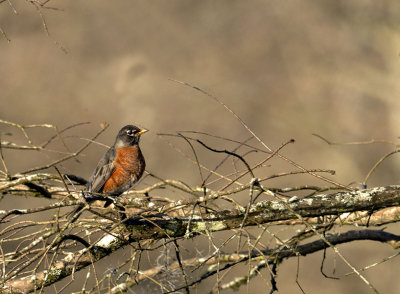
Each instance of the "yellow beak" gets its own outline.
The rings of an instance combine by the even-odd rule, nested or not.
[[[142,135],[143,134],[149,131],[146,129],[141,129],[140,131],[136,133],[136,136]]]

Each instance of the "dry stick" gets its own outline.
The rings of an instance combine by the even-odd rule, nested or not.
[[[377,143],[385,143],[393,145],[397,148],[399,145],[391,141],[385,140],[378,140],[372,139],[368,141],[351,142],[347,142],[343,143],[329,141],[329,140],[317,134],[311,134],[319,138],[325,142],[329,145],[359,145]],[[395,150],[385,155],[374,164],[374,165],[368,173],[362,184],[363,184],[365,187],[368,180],[371,175],[375,170],[385,159],[394,154],[400,152],[400,148]]]
[[[28,266],[35,261],[35,260],[40,258],[37,265],[33,271],[35,271],[49,251],[53,246],[53,245],[57,243],[57,239],[61,236],[62,232],[66,230],[71,223],[71,220],[63,229],[58,231],[58,235],[57,235],[47,247],[47,248],[42,255],[42,253],[38,254],[26,262],[25,262],[21,265],[19,265],[17,269],[15,269],[11,276],[7,274],[7,279],[8,279],[15,275],[26,267]],[[47,236],[42,236],[30,244],[31,246],[26,247],[20,251],[22,252],[25,249],[33,248],[37,244],[42,241],[46,239],[57,232],[57,231],[51,231],[47,233]],[[42,256],[41,258],[39,257]]]
[[[201,89],[186,82],[181,81],[173,79],[169,79],[175,82],[192,88],[204,94],[210,98],[211,98],[220,104],[237,119],[248,132],[254,136],[260,144],[266,148],[269,152],[272,152],[272,150],[253,132],[242,119],[225,104],[221,101],[215,96]],[[308,172],[311,175],[322,180],[330,183],[342,188],[346,190],[350,190],[347,187],[339,183],[333,181],[327,178],[317,174]],[[305,168],[286,157],[278,153],[277,152],[277,156],[293,165],[298,168],[304,171],[308,171]]]
[[[7,281],[15,277],[26,268],[33,264],[37,259],[42,260],[43,258],[43,253],[41,249],[39,252],[32,257],[25,261],[23,261],[19,264],[11,268],[10,267],[9,274],[6,275],[4,280],[2,281]],[[44,240],[40,238],[39,239],[41,239],[38,241],[42,242]]]
[[[35,235],[36,233],[44,233],[42,236],[33,240],[32,242],[20,250],[18,249],[20,248],[16,248],[14,252],[8,253],[8,256],[10,260],[18,260],[20,256],[24,256],[28,255],[30,251],[29,250],[33,248],[43,240],[45,240],[50,237],[54,233],[50,230],[48,230],[46,234],[44,231],[44,230],[37,232],[31,234],[26,236],[28,237],[32,235]],[[4,240],[3,237],[2,240]]]
[[[90,261],[91,263],[90,264],[92,267],[93,268],[94,276],[96,283],[96,287],[98,291],[99,294],[100,292],[100,284],[99,284],[97,272],[94,264],[95,260],[94,262],[93,257],[92,255],[89,255]]]
[[[283,249],[287,249],[291,250],[297,255],[299,255],[295,247],[296,247],[298,242],[295,244],[292,243],[294,237],[286,241],[282,241],[276,234],[270,231],[265,227],[261,225],[261,228],[264,228],[264,231],[262,233],[263,235],[266,231],[267,232],[271,235],[277,240],[278,244],[282,244],[282,245],[275,248],[275,250],[271,251],[269,255],[279,254],[279,252]],[[270,272],[271,278],[275,276],[277,274],[274,274],[273,269],[270,268],[269,265],[268,259],[260,249],[256,247],[258,239],[254,245],[252,245],[253,250],[252,251],[256,250],[259,254],[259,255],[263,257],[265,262],[266,262],[266,266]],[[278,261],[274,259],[273,266],[277,265]],[[261,233],[259,237],[260,239],[261,237]],[[265,248],[267,248],[266,245]]]
[[[66,182],[65,181],[64,177],[59,170],[55,164],[54,167],[60,177],[61,180],[67,192],[67,195],[65,195],[63,201],[62,199],[62,203],[66,198],[71,196],[72,195]],[[56,217],[58,221],[59,217],[60,209],[58,209],[57,212]],[[59,222],[57,221],[57,229],[61,229],[59,227]]]
[[[70,153],[71,153],[70,149],[69,148],[65,142],[62,136],[61,136],[57,126],[54,127],[54,128],[57,136],[60,140],[64,146],[66,150]],[[79,161],[76,157],[74,158],[76,162],[80,162]]]
[[[215,255],[220,255],[221,248],[223,248],[227,242],[228,243],[236,234],[233,235],[223,242],[221,246],[219,247],[217,247],[217,246],[212,238],[212,236],[210,232],[207,227],[206,225],[205,227],[205,232],[211,244],[215,249],[214,253],[208,258],[204,260],[201,264],[199,264],[197,268],[201,266],[207,262],[209,258],[213,257]],[[219,260],[218,258],[217,267],[217,273],[216,271],[217,276],[217,280],[218,282],[220,278],[219,275],[219,269],[220,263],[219,265]],[[203,214],[200,208],[199,210],[201,219],[204,221]],[[196,268],[192,270],[192,274],[196,269]]]
[[[226,159],[227,158],[229,158],[229,153],[225,159],[224,159],[212,170],[209,169],[197,162],[195,163],[200,165],[200,167],[208,171],[210,173],[204,181],[205,183],[211,175],[215,175],[220,178],[217,178],[219,179],[212,181],[215,182],[224,179],[231,182],[231,180],[225,176],[222,175],[217,173],[216,170],[217,170],[219,166],[221,166]],[[239,141],[229,140],[231,139],[227,139],[225,140],[240,144],[240,146],[236,147],[234,151],[238,150],[242,145],[247,147],[252,148],[258,151],[261,151],[265,153],[265,151],[251,146]],[[169,145],[179,152],[180,153],[185,157],[190,160],[181,150],[176,148],[171,144],[167,141]],[[173,134],[159,133],[156,135],[163,136],[170,136],[174,137],[178,135]],[[196,141],[199,139],[185,136],[186,139],[194,141]],[[253,137],[248,138],[245,142],[252,138]],[[240,183],[236,182],[235,181],[236,184],[241,185]],[[209,136],[216,137],[216,136],[209,135]],[[217,138],[223,139],[225,139],[221,137]],[[186,132],[190,132],[188,131],[183,131]],[[209,185],[210,183],[206,184]]]
[[[176,147],[170,142],[166,140],[165,140],[170,147],[174,149],[179,153],[185,158],[193,163],[195,163],[190,157],[186,155],[183,151]],[[230,181],[232,180],[223,175],[218,173],[215,171],[208,168],[200,163],[199,163],[201,167],[202,168],[215,175],[228,181]],[[237,185],[241,186],[243,184],[236,182]]]
[[[267,263],[263,260],[254,266],[251,266],[251,263],[249,263],[249,269],[248,274],[245,275],[241,277],[237,277],[235,278],[231,281],[220,286],[219,288],[223,290],[229,289],[230,287],[233,291],[238,290],[241,285],[245,284],[249,284],[250,280],[259,274],[261,269],[265,268]],[[272,283],[273,277],[271,274],[271,285]]]
[[[264,261],[266,260],[261,260],[257,265],[252,267],[251,265],[252,265],[250,261],[249,264],[249,270],[247,276],[246,275],[243,279],[243,281],[245,281],[247,285],[250,284],[250,279],[258,275],[258,270],[262,268],[262,265],[261,267],[257,267],[262,264],[265,265],[268,263]],[[249,249],[252,248],[251,239],[252,236],[249,234],[247,234],[247,248],[249,248],[248,251],[252,251]],[[261,257],[265,258],[264,256]]]
[[[45,142],[40,145],[43,148],[47,147],[51,142],[61,134],[68,130],[76,127],[81,125],[90,124],[90,122],[80,122],[82,123],[78,123],[68,126],[65,128],[57,132],[57,134],[56,134],[51,137]]]
[[[142,251],[141,250],[131,249],[130,259],[130,263],[129,268],[126,273],[127,275],[126,281],[127,280],[128,280],[132,274],[133,271],[135,270],[135,275],[136,277],[138,270],[139,272],[139,268],[137,268],[137,270],[134,269],[135,265],[135,261],[137,260],[137,255],[138,257],[138,267],[139,267],[140,259]],[[141,243],[139,242],[138,242],[139,244]]]
[[[78,150],[70,155],[68,155],[60,159],[56,160],[51,163],[46,165],[33,168],[30,169],[26,171],[22,172],[22,174],[26,174],[31,172],[49,168],[55,165],[65,161],[71,158],[73,158],[77,156],[88,147],[91,143],[92,142],[88,142]],[[102,129],[91,139],[94,140],[102,133],[107,129],[109,125],[107,124],[106,124],[103,129]]]
[[[221,105],[237,119],[247,130],[254,137],[269,151],[272,152],[272,149],[267,146],[247,125],[240,117],[225,104],[221,101],[215,96],[211,94],[196,86],[194,86],[186,82],[181,81],[173,79],[168,79],[170,80],[178,83],[192,88],[202,93],[211,98]]]
[[[174,240],[173,243],[175,247],[175,251],[177,262],[178,260],[179,267],[181,271],[183,277],[186,293],[189,294],[190,292],[188,284],[188,280],[182,264],[180,254],[180,250],[178,244],[176,240]]]
[[[1,261],[2,263],[1,277],[1,281],[2,281],[0,285],[2,287],[5,280],[6,272],[6,258],[3,249],[3,239],[0,239],[0,251],[2,259]]]
[[[179,190],[193,195],[194,196],[198,196],[195,192],[197,191],[192,189],[190,189],[192,188],[183,182],[174,180],[169,180],[167,179],[165,180],[158,176],[152,173],[149,173],[150,176],[156,179],[162,181],[159,183],[157,183],[150,187],[146,188],[142,190],[134,191],[130,191],[130,193],[134,193],[136,192],[140,194],[145,194],[157,188],[164,186],[170,186]]]
[[[305,294],[305,293],[299,282],[299,281],[298,277],[299,279],[300,263],[300,256],[297,256],[297,263],[296,278],[296,283],[303,294]],[[274,292],[272,291],[272,289],[270,293]],[[277,288],[276,290],[278,290]]]
[[[68,235],[63,235],[56,245],[54,246],[58,247],[57,248],[56,252],[58,250],[63,242],[67,240],[72,240],[82,244],[84,247],[89,248],[90,246],[90,245],[87,241],[80,237],[76,235],[70,234],[66,234]]]
[[[3,184],[0,184],[0,191],[3,191],[9,188],[22,184],[31,183],[29,182],[45,180],[58,179],[57,175],[48,174],[44,173],[37,174],[35,174],[23,176],[11,181],[9,181]]]
[[[218,247],[213,243],[214,248],[216,249],[210,256],[206,258],[202,258],[202,261],[196,266],[191,270],[191,274],[192,273],[204,265],[210,260],[216,256],[221,254],[221,248],[222,248],[229,242],[236,237],[236,234],[234,234],[231,236],[222,243],[221,246]],[[209,238],[211,238],[210,236]]]
[[[0,27],[0,32],[2,36],[6,39],[9,44],[11,41],[7,36],[7,35],[4,30]]]
[[[107,149],[111,148],[110,147],[109,145],[93,140],[87,138],[76,136],[67,136],[67,138],[77,138],[84,141],[90,142],[99,146],[101,146]]]
[[[237,252],[239,252],[239,249],[241,241],[242,234],[242,230],[246,221],[248,217],[249,212],[253,203],[253,195],[254,187],[258,187],[259,186],[258,179],[257,179],[253,177],[250,184],[251,184],[250,188],[249,189],[249,202],[246,208],[243,218],[243,220],[240,226],[239,231],[239,235],[237,247]],[[262,189],[257,196],[264,192],[262,191]]]
[[[75,281],[71,279],[72,280],[70,280],[66,283],[64,284],[62,288],[56,291],[54,292],[58,294],[62,293],[68,286],[69,286]]]
[[[59,202],[51,204],[47,206],[29,209],[13,209],[8,211],[4,211],[5,215],[0,218],[0,223],[2,223],[5,219],[11,215],[20,215],[31,214],[45,211],[63,207],[75,205],[78,203],[84,203],[82,202],[78,202],[74,201],[76,202],[66,203],[59,203]]]
[[[44,0],[46,1],[39,2],[39,4],[42,8],[51,10],[64,11],[64,9],[59,8],[55,7],[45,6],[47,3],[51,1],[52,0]]]
[[[7,0],[8,3],[12,10],[13,10],[14,14],[18,14],[17,10],[15,8],[10,0]]]
[[[67,193],[68,193],[67,196],[71,195],[71,193],[68,186],[65,181],[63,176],[59,170],[56,165],[53,166],[54,168],[57,172],[63,184],[65,189],[66,189]]]
[[[51,268],[54,264],[55,260],[58,255],[58,248],[53,254],[51,258],[49,263],[48,264],[47,268]],[[39,293],[43,293],[44,288],[45,284],[43,283],[40,288],[39,291]],[[40,261],[35,268],[34,271],[36,272],[37,269],[40,264]],[[47,280],[49,275],[49,273],[47,273],[44,279],[45,280]],[[46,260],[48,260],[47,254],[45,253]]]
[[[267,177],[261,178],[260,177],[259,182],[262,182],[271,179],[279,177],[287,176],[292,175],[308,173],[306,172],[297,170],[295,171],[278,173]],[[293,191],[290,189],[297,190],[302,189],[306,189],[306,187],[310,187],[310,189],[312,189],[321,190],[321,187],[317,186],[304,185],[304,186],[286,188],[281,188],[283,193],[283,189],[289,189],[286,191]],[[334,174],[335,174],[335,171],[331,170],[317,169],[310,169],[307,171],[316,172]],[[211,182],[208,184],[212,184],[220,180],[221,179],[217,179]],[[339,189],[336,187],[331,186],[333,187],[329,187],[329,189]],[[230,176],[236,173],[235,171],[235,173],[228,174],[225,176]],[[280,188],[269,188],[269,190],[278,189]],[[239,171],[240,172],[246,172],[247,170],[248,169]],[[327,187],[323,188],[322,189],[327,189]],[[299,188],[299,187],[303,187],[304,188]],[[257,167],[253,167],[253,169],[255,168]]]
[[[82,293],[85,293],[86,292],[86,288],[88,281],[90,277],[90,269],[89,269],[86,275],[86,279],[85,277],[84,283],[82,287]]]
[[[272,153],[266,158],[254,166],[252,169],[259,168],[257,167],[261,166],[267,161],[277,154],[281,150],[286,146],[291,143],[294,143],[294,140],[292,139],[283,144],[276,150]],[[221,189],[221,190],[225,190],[226,189],[235,181],[237,181],[248,173],[249,172],[243,172],[243,173],[239,175],[236,179],[232,180],[233,181],[222,188]]]
[[[219,136],[218,135],[210,134],[205,132],[195,131],[179,131],[182,133],[187,133],[200,134],[205,135],[210,137],[219,139],[230,142],[239,144],[259,152],[270,154],[271,152],[265,150],[248,144],[243,142],[228,138]],[[192,140],[196,140],[198,138],[186,137]],[[170,134],[158,134],[160,135],[173,136]],[[250,139],[255,138],[251,135],[252,136],[248,139],[246,141]]]
[[[49,143],[57,137],[59,137],[60,140],[66,148],[67,151],[70,151],[68,147],[63,139],[60,134],[65,131],[72,128],[83,124],[87,124],[89,122],[80,123],[69,126],[59,132],[57,127],[49,124],[35,125],[25,125],[25,126],[6,121],[0,120],[1,123],[7,124],[18,128],[23,131],[24,135],[30,145],[31,146],[25,146],[17,145],[11,142],[1,142],[1,145],[8,148],[14,149],[37,150],[45,150],[49,152],[55,152],[65,154],[71,154],[71,152],[67,152],[69,153],[58,151],[45,149]],[[25,131],[25,128],[33,128],[37,127],[53,128],[57,134],[53,136],[47,141],[43,143],[39,146],[34,146],[31,141],[29,137]]]
[[[30,145],[33,145],[31,140],[25,130],[27,128],[34,128],[41,127],[48,128],[52,128],[56,127],[50,124],[38,124],[26,125],[22,125],[12,122],[7,121],[0,119],[0,123],[1,123],[15,127],[19,129],[20,129],[24,136],[27,140]]]
[[[190,234],[190,229],[192,221],[194,216],[195,210],[197,205],[199,205],[199,211],[201,211],[201,208],[199,204],[197,203],[199,202],[195,202],[192,209],[190,217],[188,221],[187,227],[186,229],[185,238],[189,239],[191,235]]]
[[[326,278],[337,280],[339,280],[339,278],[327,275],[328,274],[325,274],[324,270],[324,266],[326,258],[326,247],[323,251],[323,255],[320,267],[320,273]],[[352,273],[354,273],[353,271]]]
[[[57,244],[58,244],[58,241],[63,238],[63,232],[67,230],[71,224],[71,222],[72,224],[71,219],[65,226],[64,228],[56,228],[59,229],[53,233],[57,233],[57,235],[55,237],[45,249],[41,258],[40,259],[38,255],[37,258],[39,258],[39,259],[36,265],[32,271],[34,273],[35,273],[47,255],[50,250]],[[46,283],[49,272],[47,272],[44,279],[44,283],[45,281]],[[51,266],[54,260],[55,260],[55,256],[53,254],[52,262],[49,268],[51,268]],[[54,253],[57,254],[57,252]]]
[[[372,139],[367,141],[349,142],[333,142],[329,140],[318,134],[313,133],[312,135],[318,138],[319,138],[325,142],[329,145],[364,145],[376,143],[385,143],[393,145],[397,147],[399,145],[391,141],[385,140],[380,140]]]
[[[34,1],[30,1],[30,2],[37,10],[40,16],[42,21],[42,25],[46,33],[47,37],[49,37],[51,40],[52,38],[49,31],[46,20],[41,10],[41,8],[44,6],[40,4],[39,5],[35,2]],[[56,45],[66,54],[68,53],[67,49],[63,46],[57,41],[53,39],[54,44]]]
[[[2,164],[4,168],[4,172],[2,171],[0,172],[4,173],[4,175],[8,178],[10,178],[10,175],[6,164],[4,158],[2,146],[1,142],[2,134],[0,131],[0,157]]]
[[[33,150],[51,152],[61,154],[70,154],[70,153],[62,151],[49,149],[45,149],[40,146],[30,145],[31,146],[23,145],[18,145],[12,142],[6,141],[2,141],[1,144],[2,147],[7,149],[26,150]]]
[[[381,261],[375,263],[362,268],[362,269],[358,270],[361,272],[361,271],[365,271],[380,264],[390,260],[400,255],[400,252],[397,253],[392,255],[388,257],[383,258]],[[350,272],[345,274],[344,273],[343,277],[347,276],[355,274],[353,273],[355,272]]]
[[[30,240],[37,235],[42,234],[49,232],[49,229],[47,228],[42,229],[34,232],[35,233],[30,233],[26,234],[23,236],[18,236],[18,234],[24,231],[24,229],[38,226],[38,224],[30,224],[32,225],[27,225],[19,227],[13,229],[14,233],[9,234],[6,238],[2,239],[3,243],[8,243],[17,241],[22,240],[22,242],[26,242],[24,241]],[[14,252],[10,252],[5,255],[10,256],[14,253],[18,251],[21,246],[22,248],[22,243],[20,243],[15,247],[15,251]],[[13,258],[13,262],[20,260],[22,258],[21,256],[14,259]],[[10,238],[14,236],[17,235],[15,238]]]
[[[241,147],[245,145],[245,143],[252,139],[254,137],[250,137],[247,139],[243,141],[245,142],[240,142],[239,145],[234,148],[232,152],[237,152]],[[213,170],[215,171],[220,167],[222,166],[224,162],[228,159],[230,155],[229,154],[224,158],[217,164]],[[212,175],[212,173],[209,173],[205,180],[203,181],[207,182],[207,181]],[[237,173],[237,171],[236,170],[235,172],[230,175],[233,175]],[[211,183],[206,184],[209,186]],[[220,178],[216,180],[216,181],[220,180]],[[250,150],[253,151],[257,151],[255,150]],[[193,140],[195,140],[194,138]],[[227,176],[229,176],[228,174]]]
[[[270,272],[271,275],[273,273],[272,272],[268,265],[268,260],[258,247],[256,247],[256,246],[258,242],[261,237],[261,235],[265,233],[265,229],[258,237],[254,245],[251,243],[251,239],[254,238],[252,235],[247,232],[247,238],[248,252],[257,251],[263,259],[255,267],[251,267],[251,262],[248,263],[249,267],[249,273],[245,276],[241,278],[236,278],[233,282],[238,284],[236,286],[238,287],[243,283],[249,284],[251,279],[258,275],[259,273],[262,278],[262,274],[258,271],[262,268],[267,267]],[[250,259],[251,261],[251,257],[249,257]]]
[[[212,148],[208,146],[200,140],[198,138],[196,141],[204,147],[209,150],[216,153],[225,153],[235,157],[241,160],[247,168],[249,173],[251,174],[252,178],[255,178],[254,174],[251,169],[249,165],[244,159],[243,157],[233,152],[229,151],[225,149],[223,150],[219,150]]]
[[[197,154],[193,146],[189,140],[184,136],[182,134],[178,133],[178,135],[186,141],[189,145],[195,157],[196,163],[198,167],[199,171],[199,174],[202,182],[201,187],[203,187],[205,181],[203,176],[201,167],[200,166],[200,162],[199,162]]]
[[[377,161],[368,173],[363,182],[363,185],[367,186],[366,185],[366,184],[369,178],[376,169],[385,159],[394,154],[400,152],[400,149],[397,149],[385,155]]]

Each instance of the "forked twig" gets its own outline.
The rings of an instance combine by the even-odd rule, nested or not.
[[[52,162],[52,163],[41,166],[35,167],[22,172],[22,174],[25,174],[49,168],[54,166],[69,159],[77,157],[80,153],[82,153],[85,149],[91,145],[91,143],[90,141],[84,145],[79,149],[75,152],[71,154],[59,159]],[[107,129],[109,125],[107,123],[96,135],[92,137],[92,140],[94,140]]]
[[[220,104],[237,119],[248,132],[263,146],[270,152],[273,150],[265,144],[247,125],[239,116],[224,103],[220,99],[215,96],[196,86],[194,86],[186,82],[181,81],[173,79],[170,79],[171,81],[187,86],[196,90],[202,93],[211,98]],[[344,189],[349,190],[347,187],[339,183],[333,181],[323,176],[313,173],[308,173],[311,175],[324,181],[328,182]],[[288,162],[301,170],[305,171],[308,170],[288,158],[284,156],[277,152],[277,156]]]

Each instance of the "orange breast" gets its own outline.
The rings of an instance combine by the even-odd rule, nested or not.
[[[141,177],[143,173],[145,168],[145,164],[144,159],[138,146],[136,145],[134,146],[125,147],[115,150],[117,151],[115,162],[114,160],[115,169],[108,180],[105,183],[102,190],[105,192],[112,193],[114,192],[121,193],[130,188]]]

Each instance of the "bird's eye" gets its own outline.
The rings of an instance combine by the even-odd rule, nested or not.
[[[128,131],[126,132],[128,136],[133,136],[134,134],[134,132],[133,131],[129,129],[130,130],[126,130]]]

